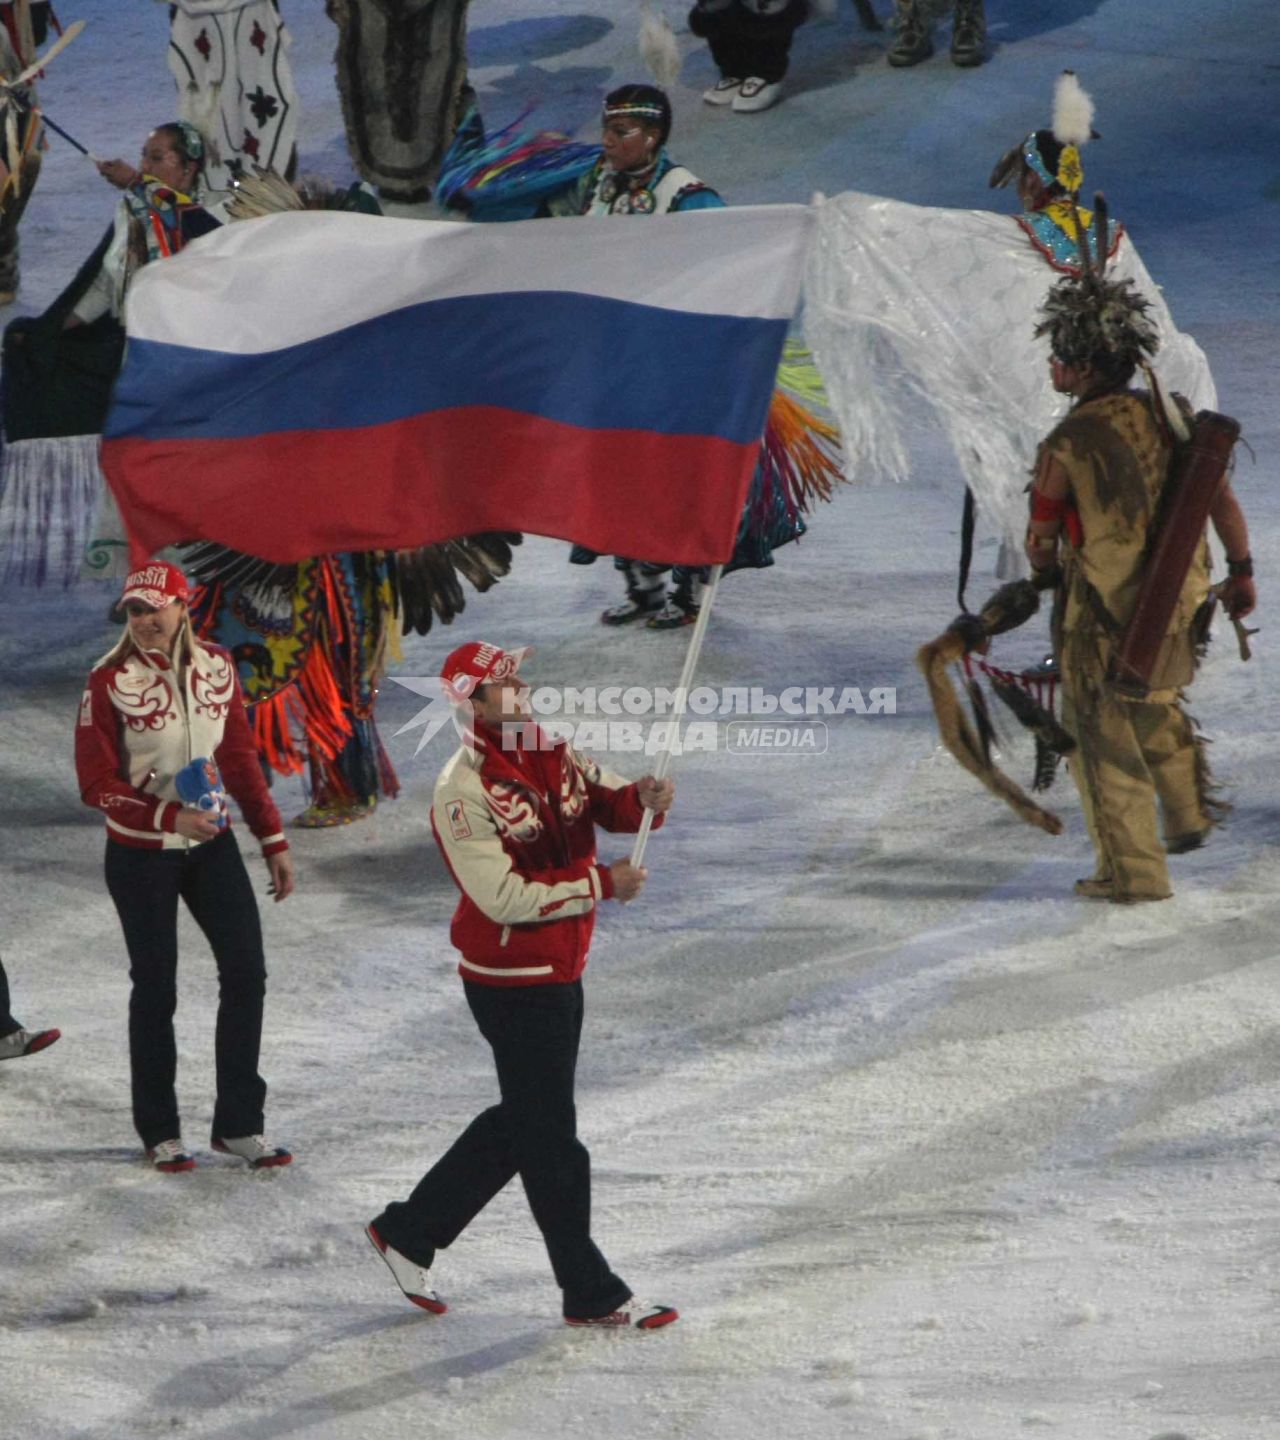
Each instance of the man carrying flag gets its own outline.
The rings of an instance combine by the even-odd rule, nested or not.
[[[530,717],[529,688],[518,673],[528,647],[508,651],[474,641],[451,652],[441,674],[448,697],[461,711],[465,741],[437,780],[431,815],[433,832],[461,895],[450,930],[469,1007],[494,1056],[501,1099],[472,1122],[405,1201],[390,1204],[366,1229],[408,1299],[433,1313],[446,1312],[429,1274],[436,1252],[450,1245],[496,1194],[518,1173],[562,1291],[565,1323],[581,1326],[656,1329],[679,1318],[674,1307],[640,1301],[612,1270],[590,1235],[590,1159],[576,1134],[574,1080],[583,1016],[582,980],[598,902],[637,898],[648,872],[625,859],[606,865],[596,862],[595,826],[624,834],[637,831],[647,809],[661,822],[674,801],[674,782],[647,777],[630,784],[542,732]]]

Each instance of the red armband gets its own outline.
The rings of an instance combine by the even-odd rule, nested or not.
[[[1059,522],[1063,520],[1069,505],[1067,497],[1052,498],[1033,488],[1031,494],[1030,519],[1034,522]]]
[[[1069,497],[1052,498],[1033,488],[1031,492],[1030,521],[1035,522],[1061,523],[1072,546],[1077,549],[1082,548],[1084,537],[1078,510]]]

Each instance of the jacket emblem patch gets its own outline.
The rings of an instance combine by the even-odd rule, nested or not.
[[[448,802],[446,808],[451,834],[455,840],[460,840],[472,838],[472,832],[465,813],[464,803],[460,800]]]

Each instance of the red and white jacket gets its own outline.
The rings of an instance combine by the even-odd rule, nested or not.
[[[596,862],[595,826],[614,832],[635,833],[645,813],[634,784],[608,772],[531,723],[521,728],[522,742],[517,749],[503,749],[496,734],[477,726],[474,747],[463,746],[452,758],[436,783],[431,819],[436,840],[462,896],[452,921],[451,941],[461,953],[459,972],[467,980],[501,986],[568,983],[580,977],[586,964],[597,901],[613,897],[610,869]]]
[[[82,698],[76,732],[76,768],[83,802],[104,812],[110,839],[141,848],[188,848],[199,843],[176,834],[174,821],[183,807],[174,787],[175,775],[196,756],[213,757],[227,791],[235,799],[265,856],[288,849],[279,814],[262,775],[232,658],[224,648],[203,643],[187,670],[183,687],[169,658],[163,652],[134,650],[124,661],[92,670]]]

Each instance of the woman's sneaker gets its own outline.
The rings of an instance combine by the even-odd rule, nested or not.
[[[286,1148],[270,1145],[261,1134],[235,1138],[213,1137],[211,1144],[215,1151],[232,1155],[244,1160],[254,1169],[286,1166],[292,1162],[293,1156]]]
[[[659,1328],[678,1320],[679,1312],[672,1306],[648,1303],[632,1297],[616,1310],[600,1317],[580,1317],[564,1316],[565,1323],[572,1326],[602,1328],[618,1328],[627,1327],[646,1330]]]
[[[177,1137],[160,1142],[156,1145],[147,1149],[146,1153],[157,1171],[164,1173],[179,1173],[193,1170],[196,1166],[196,1161],[186,1148],[181,1138]]]
[[[365,1226],[365,1232],[371,1243],[387,1264],[400,1289],[412,1303],[434,1314],[445,1314],[448,1306],[431,1286],[429,1269],[414,1262],[390,1246],[377,1231],[374,1223]]]

